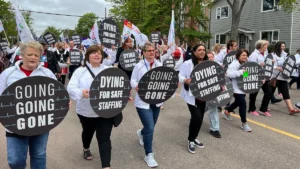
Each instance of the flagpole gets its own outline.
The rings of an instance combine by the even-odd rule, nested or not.
[[[3,30],[6,38],[9,43],[9,40],[5,31],[5,29]]]

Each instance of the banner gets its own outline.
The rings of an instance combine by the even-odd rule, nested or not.
[[[283,70],[282,74],[283,78],[287,79],[292,75],[294,68],[296,64],[296,59],[294,55],[291,55],[287,57],[284,62],[282,67],[283,69]]]
[[[172,18],[169,31],[168,40],[168,44],[167,44],[170,48],[172,53],[174,52],[176,47],[175,40],[175,27],[174,10],[172,10]]]
[[[130,84],[130,80],[125,72],[120,69],[116,68],[109,68],[100,72],[94,79],[91,85],[90,90],[90,104],[95,113],[104,118],[110,118],[115,116],[119,114],[127,105],[130,94],[131,87]]]
[[[135,66],[139,61],[138,54],[135,50],[131,49],[127,50],[124,50],[121,54],[119,60],[119,62],[122,68],[128,71],[133,71],[133,70]]]
[[[157,104],[162,103],[171,98],[177,90],[178,86],[179,79],[178,74],[174,69],[167,67],[160,66],[153,69],[152,69],[143,75],[143,76],[140,80],[138,85],[139,91],[138,89],[138,94],[142,101],[149,104]]]
[[[99,26],[99,38],[104,47],[109,48],[113,45],[117,47],[119,46],[120,42],[120,34],[119,30],[115,21],[111,19],[104,19]]]
[[[60,124],[67,114],[69,107],[70,100],[69,95],[65,87],[58,81],[54,79],[48,77],[38,76],[33,76],[31,77],[27,77],[15,82],[5,89],[2,94],[0,98],[0,121],[5,128],[10,131],[16,134],[24,136],[30,136],[42,134],[48,132],[55,127]]]
[[[98,45],[96,44],[101,44],[99,37],[99,30],[97,22],[97,20],[96,20],[91,30],[89,35],[92,42],[92,44]]]
[[[18,9],[19,8],[15,7],[15,15],[17,27],[19,36],[20,36],[21,42],[33,41],[34,39],[28,26],[23,17],[21,13]]]
[[[81,39],[80,35],[76,34],[72,35],[71,37],[75,45],[78,47],[81,45]]]

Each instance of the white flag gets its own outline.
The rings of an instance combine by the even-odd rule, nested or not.
[[[122,36],[122,44],[129,36],[130,38],[131,34],[135,37],[136,43],[137,45],[142,46],[148,41],[148,37],[144,34],[140,32],[139,28],[137,27],[133,24],[127,20],[124,20],[124,24]]]
[[[4,27],[0,19],[0,34],[4,29]]]
[[[99,30],[97,22],[97,20],[96,20],[91,30],[89,35],[92,42],[92,44],[101,44],[99,37]]]
[[[21,40],[21,42],[33,41],[34,39],[28,26],[23,17],[21,13],[18,9],[19,8],[15,7],[15,15],[18,32]]]
[[[63,33],[61,33],[60,36],[60,40],[63,42],[65,42],[65,38]]]
[[[172,17],[169,31],[168,38],[168,45],[171,49],[172,54],[174,52],[176,47],[175,40],[175,29],[174,14],[174,10],[172,10]]]

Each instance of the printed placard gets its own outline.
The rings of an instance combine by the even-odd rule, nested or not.
[[[102,44],[107,48],[111,48],[112,45],[115,45],[117,47],[119,46],[120,38],[120,34],[119,29],[115,21],[111,19],[106,19],[102,21],[99,27],[99,38]]]
[[[95,113],[104,118],[110,118],[115,116],[119,114],[127,105],[130,94],[131,87],[130,85],[130,81],[126,73],[120,69],[116,68],[108,68],[99,73],[95,78],[91,85],[90,92],[90,102],[91,106]]]
[[[272,54],[268,54],[264,62],[265,64],[263,67],[264,72],[265,76],[265,80],[270,80],[270,79],[272,76],[274,67],[273,56]]]
[[[231,100],[231,99],[233,95],[233,88],[231,80],[227,77],[225,77],[225,84],[226,85],[222,86],[222,91],[214,100],[210,101],[211,104],[219,107],[227,105]]]
[[[283,78],[288,79],[292,74],[296,63],[296,59],[294,55],[291,55],[286,58],[284,63],[282,67],[283,69],[283,70],[282,74]]]
[[[251,94],[252,93],[258,92],[263,84],[262,82],[265,78],[264,70],[262,68],[258,63],[254,62],[247,62],[240,66],[239,70],[243,70],[243,69],[247,71],[244,75],[236,78],[237,84],[238,86],[243,92]]]
[[[153,43],[159,43],[161,39],[161,33],[159,32],[152,32],[150,35],[150,42]]]
[[[76,46],[80,46],[81,44],[81,39],[80,35],[76,34],[74,34],[73,36],[72,34],[72,39],[74,43]]]
[[[46,32],[43,36],[43,37],[45,41],[48,45],[55,43],[56,43],[56,40],[55,35],[49,32]]]
[[[81,62],[81,54],[80,50],[76,49],[74,49],[69,52],[70,54],[70,63],[73,65],[79,65]]]
[[[168,59],[163,62],[163,66],[168,67],[174,69],[176,64],[174,59],[173,58],[169,58],[171,59]]]
[[[230,52],[224,57],[223,64],[225,72],[227,71],[229,65],[235,60],[236,60],[236,55],[237,51],[232,51]]]
[[[198,98],[200,100],[205,101],[209,101],[215,99],[222,91],[221,87],[226,84],[225,83],[225,73],[223,68],[217,63],[213,61],[204,61],[196,66],[193,70],[190,76],[192,80],[190,86],[190,91],[194,97]]]
[[[135,66],[139,61],[138,54],[135,50],[131,49],[127,50],[126,50],[121,53],[119,60],[119,62],[122,68],[128,71],[132,71]]]
[[[152,69],[146,73],[144,75],[140,80],[138,86],[138,94],[141,99],[142,100],[146,103],[151,104],[156,104],[165,102],[167,100],[172,97],[178,87],[178,84],[179,80],[177,72],[173,69],[168,67],[164,67],[160,66],[162,67],[157,67],[153,69]]]
[[[20,80],[12,84],[7,88],[4,91],[0,97],[0,121],[5,128],[10,131],[16,134],[24,136],[30,136],[42,134],[49,131],[57,126],[65,117],[69,109],[69,103],[70,101],[68,93],[63,85],[58,81],[48,77],[38,76],[32,76]]]
[[[7,51],[8,46],[8,42],[5,40],[0,40],[0,48],[2,52],[3,50],[4,55],[8,54]]]

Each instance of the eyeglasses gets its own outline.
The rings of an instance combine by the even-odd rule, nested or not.
[[[146,50],[146,52],[154,52],[156,50]]]

